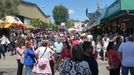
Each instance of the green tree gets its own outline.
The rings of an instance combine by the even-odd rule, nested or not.
[[[55,31],[58,31],[58,25],[56,25],[54,24],[52,29]]]
[[[39,27],[42,28],[46,28],[44,29],[48,28],[48,26],[49,24],[45,22],[41,21],[41,23]]]
[[[43,20],[37,19],[32,19],[30,22],[32,26],[36,27],[37,28],[44,29],[48,28],[49,24],[45,22],[41,21]]]
[[[67,23],[66,21],[66,28],[72,28],[74,25],[72,21],[68,21]]]
[[[48,28],[51,28],[52,29],[54,24],[48,24]]]
[[[6,16],[7,15],[15,15],[19,13],[18,8],[18,6],[21,0],[0,0],[0,18],[2,18]]]
[[[54,7],[53,12],[53,17],[55,21],[55,24],[59,25],[61,22],[67,22],[69,18],[69,13],[67,8],[62,5],[58,5]]]
[[[40,24],[40,20],[38,19],[33,19],[30,21],[32,26],[36,27]]]

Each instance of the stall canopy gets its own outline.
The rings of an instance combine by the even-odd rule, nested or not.
[[[23,28],[21,27],[26,28],[35,28],[33,26],[24,24],[25,23],[22,23],[20,19],[14,16],[7,16],[3,18],[0,22],[0,26],[4,28],[13,28],[11,27],[19,28]]]

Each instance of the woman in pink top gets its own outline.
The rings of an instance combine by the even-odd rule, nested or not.
[[[23,37],[19,36],[18,35],[16,46],[16,57],[18,65],[17,74],[18,75],[22,75],[23,65],[20,61],[20,60],[25,49],[25,39]]]

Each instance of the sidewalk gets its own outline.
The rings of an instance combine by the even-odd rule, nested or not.
[[[10,53],[6,53],[6,57],[5,61],[2,57],[2,59],[0,59],[0,75],[16,75],[17,69],[17,64],[15,54],[14,56],[10,56]],[[99,68],[99,75],[108,75],[108,70],[106,68],[106,61],[104,61],[98,60],[99,66],[98,64]],[[32,75],[34,75],[33,73]],[[23,73],[24,73],[24,72],[23,71]]]

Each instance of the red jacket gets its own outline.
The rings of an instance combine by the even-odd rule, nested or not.
[[[114,50],[110,49],[107,53],[108,58],[108,62],[109,66],[111,66],[115,68],[116,68],[120,65],[120,61],[119,57],[118,52],[117,52]]]
[[[61,58],[64,58],[62,59],[70,57],[70,50],[68,49],[69,50],[64,51],[66,50],[62,50],[61,54]]]

